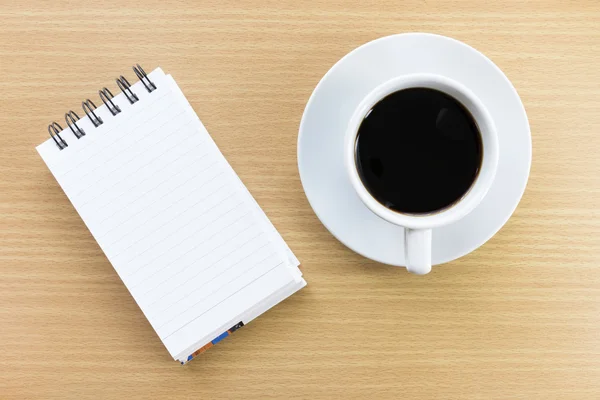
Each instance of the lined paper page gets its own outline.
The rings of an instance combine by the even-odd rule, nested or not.
[[[285,278],[279,281],[280,286],[294,281],[299,275],[289,267],[298,260],[288,254],[265,220],[257,211],[257,207],[192,110],[182,104],[181,91],[159,70],[150,74],[158,89],[148,94],[139,83],[132,87],[141,100],[131,106],[122,94],[113,99],[123,112],[113,117],[103,106],[97,112],[105,122],[96,129],[88,120],[79,122],[87,135],[78,141],[66,130],[61,134],[70,146],[60,152],[51,140],[39,146],[38,150],[119,275],[161,338],[166,338],[176,334],[197,340],[197,323],[208,329],[224,318],[234,318],[262,300],[254,295],[251,301],[235,294],[278,267]],[[267,291],[262,294],[265,299],[272,293]],[[191,343],[181,343],[185,348]]]

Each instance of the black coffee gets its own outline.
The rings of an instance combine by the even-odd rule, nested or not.
[[[361,180],[373,197],[386,207],[401,213],[428,213],[443,209],[458,201],[469,189],[477,177],[482,161],[482,145],[480,133],[473,117],[461,103],[447,94],[429,88],[410,88],[393,93],[379,101],[367,114],[359,128],[356,143],[356,162]]]

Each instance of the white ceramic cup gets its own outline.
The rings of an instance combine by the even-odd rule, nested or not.
[[[449,78],[432,74],[412,74],[394,78],[382,84],[369,93],[356,108],[348,124],[344,146],[345,165],[352,185],[359,197],[370,210],[383,219],[405,228],[404,237],[405,261],[408,271],[418,274],[426,274],[431,271],[432,228],[450,224],[464,217],[480,203],[492,185],[497,169],[499,148],[496,129],[490,114],[480,100],[468,88]],[[414,87],[435,89],[449,95],[458,100],[473,116],[479,129],[482,141],[483,154],[481,167],[475,180],[465,195],[451,206],[440,210],[425,214],[406,214],[389,209],[377,201],[367,190],[360,179],[356,163],[356,139],[359,127],[369,110],[380,100],[390,94],[400,90]]]

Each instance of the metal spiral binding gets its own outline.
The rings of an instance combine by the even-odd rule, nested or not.
[[[71,110],[65,114],[65,120],[68,126],[77,139],[79,139],[86,135],[85,131],[76,123],[81,119],[78,114]],[[104,122],[94,111],[98,108],[92,100],[87,99],[82,102],[82,107],[85,113],[95,127],[101,126]],[[109,111],[114,116],[121,112],[121,108],[112,101],[114,97],[111,91],[106,87],[99,91],[99,96]],[[118,86],[126,97],[131,105],[139,101],[139,97],[131,90],[131,85],[127,79],[122,75],[115,80]],[[61,137],[60,133],[64,130],[58,123],[52,122],[48,127],[49,134],[60,150],[64,149],[69,146],[66,141]],[[138,63],[133,68],[136,75],[150,94],[152,92],[158,88],[149,78],[147,74]]]
[[[99,117],[98,117],[94,111],[97,108],[95,104],[89,99],[88,99],[83,102],[82,103],[82,107],[84,111],[88,117],[95,127],[96,127],[100,126],[103,122],[103,120]],[[93,119],[91,115],[93,115]]]
[[[103,89],[99,91],[99,95],[102,100],[113,116],[114,116],[121,112],[121,108],[114,104],[112,100],[113,96],[114,97],[110,90],[108,88],[104,87]]]
[[[149,93],[156,89],[156,85],[149,79],[147,74],[139,64],[135,64],[137,65],[132,68]]]
[[[68,147],[68,145],[60,135],[60,133],[63,129],[62,128],[58,123],[54,122],[52,122],[48,127],[48,131],[51,137],[54,141],[60,150],[62,150],[67,147]],[[58,138],[60,140],[57,140],[57,136]]]
[[[74,111],[70,110],[69,112],[65,114],[65,119],[67,124],[77,139],[79,139],[84,136],[85,136],[85,131],[78,126],[76,122],[81,118]]]
[[[116,79],[116,82],[119,87],[130,103],[131,104],[133,104],[139,100],[138,96],[130,90],[131,86],[127,79],[122,75],[120,77]]]

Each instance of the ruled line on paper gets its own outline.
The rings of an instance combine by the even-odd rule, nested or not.
[[[161,300],[174,292],[182,286],[188,283],[204,272],[208,270],[226,258],[234,254],[245,246],[264,234],[263,232],[260,232],[249,239],[241,245],[234,249],[232,249],[226,254],[206,267],[197,271],[195,275],[188,277],[186,281],[180,282],[168,291],[158,297],[154,297],[152,302],[147,304],[148,308],[156,305]],[[160,282],[160,284],[139,295],[143,300],[143,297],[151,293],[160,287],[165,287],[173,278],[181,276],[187,271],[195,265],[201,265],[199,261],[220,247],[224,246],[227,243],[225,242],[218,245],[209,251],[206,252],[192,264],[188,264],[182,269],[173,274],[166,279]],[[229,238],[229,241],[247,231],[252,226],[250,226],[240,231],[233,237]]]
[[[223,302],[229,298],[226,297],[208,309],[203,312],[202,314],[198,315],[170,333],[165,336],[161,336],[161,340],[165,340],[172,335],[181,330],[185,328],[187,325],[201,317],[207,312],[213,309]],[[240,289],[241,290],[249,286],[256,281],[265,275],[273,269],[283,264],[283,262],[280,262],[256,278],[249,282]]]
[[[149,160],[144,164],[134,171],[132,172],[136,172],[145,166],[149,165],[149,164],[163,156],[179,144],[175,143],[173,145],[165,150],[157,156]],[[137,159],[136,157],[132,157],[125,163],[120,165],[116,168],[110,171],[104,171],[104,180],[108,176],[116,172],[128,163],[133,161]],[[96,181],[89,185],[85,188],[72,195],[77,196],[81,193],[85,191],[95,184],[96,184],[100,181]],[[166,137],[162,140],[165,140],[169,137]],[[85,207],[85,203],[81,205]],[[191,123],[192,121],[187,122]]]
[[[226,283],[226,284],[214,289],[206,296],[178,314],[173,315],[172,318],[157,327],[158,330],[163,327],[190,310],[197,305],[207,299],[213,294],[219,291],[223,287],[232,282],[240,278],[242,276],[236,276],[235,278]],[[246,273],[259,266],[268,259],[274,255],[270,254],[265,257],[244,272]],[[269,270],[281,264],[281,262],[276,265],[268,269]],[[205,310],[204,313],[209,310]]]
[[[173,199],[167,204],[154,203],[152,208],[148,207],[142,210],[141,214],[148,212],[152,214],[146,216],[142,222],[136,222],[132,220],[138,216],[137,212],[121,225],[134,225],[127,229],[123,229],[122,235],[118,236],[115,234],[112,235],[113,240],[112,244],[122,244],[126,245],[110,255],[118,258],[122,252],[127,250],[139,243],[149,235],[130,240],[131,236],[142,230],[149,234],[162,228],[170,228],[179,229],[186,226],[175,226],[174,221],[181,217],[185,217],[189,211],[189,207],[195,207],[212,200],[216,195],[224,195],[223,200],[227,200],[231,197],[226,193],[232,192],[230,187],[226,184],[215,188],[193,203],[186,206],[185,202],[189,202],[190,194],[185,192],[171,192],[167,196],[172,195]],[[216,181],[222,174],[218,173],[205,185],[209,185]],[[158,225],[154,223],[163,219],[163,222]],[[197,189],[192,189],[192,192],[197,192]],[[229,194],[234,195],[234,193]]]
[[[157,231],[157,229],[147,232],[147,234],[138,238],[137,240],[118,253],[110,256],[115,258],[119,256],[125,252],[129,249],[134,245],[140,242],[150,235]],[[196,218],[189,220],[185,225],[178,227],[180,229],[194,222],[201,217],[205,215],[210,211],[221,205],[223,203],[219,203],[206,210],[203,210],[202,214],[196,216]],[[197,204],[217,193],[211,193],[204,198],[200,200],[195,204]],[[237,194],[234,192],[229,195],[225,198],[221,199],[221,201],[231,198]],[[164,236],[163,240],[169,237],[178,232],[171,232],[168,236]],[[235,206],[227,211],[228,212],[234,209],[242,203]],[[132,255],[131,260],[140,254],[141,253]],[[211,222],[213,222],[217,220],[223,215],[220,215]],[[166,226],[168,222],[161,226],[161,227]],[[181,213],[178,215],[182,215],[185,211]],[[207,224],[205,227],[209,225]]]
[[[193,265],[199,264],[199,261],[204,258],[211,253],[215,251],[219,248],[228,244],[228,242],[234,239],[238,236],[245,232],[253,226],[249,225],[244,228],[235,232],[234,236],[229,237],[227,241],[224,241],[209,249],[196,259],[193,264],[189,264],[184,266],[184,268],[177,271],[173,274],[169,276],[161,282],[161,285],[164,285],[172,279],[178,276],[184,272]],[[151,276],[147,276],[145,280],[139,282],[139,284],[131,288],[134,289],[142,285],[147,281],[153,277]],[[202,244],[200,244],[194,248],[189,249],[186,253],[180,255],[180,258],[202,246]],[[168,267],[175,264],[179,259],[172,261],[164,267],[161,271],[166,271]],[[143,296],[148,294],[157,287],[154,287],[138,295]],[[240,221],[237,220],[225,227],[228,227]]]
[[[119,224],[112,227],[110,230],[99,236],[100,238],[106,235],[112,231],[118,228],[133,218],[146,210],[151,206],[158,203],[158,201],[172,193],[166,192],[161,196],[155,199],[149,204],[147,208],[141,209],[137,212],[129,216],[129,218],[121,220]],[[213,181],[224,173],[222,170],[221,172],[213,176],[210,180],[203,182],[203,184],[195,188],[192,193],[194,193]],[[158,211],[158,213],[153,215],[154,217],[159,213],[167,210],[172,207],[176,206],[177,203],[184,199],[184,197],[182,197],[170,204],[165,208]],[[192,176],[180,184],[176,188],[172,189],[173,192],[180,188],[191,181],[197,178],[197,176]],[[211,194],[215,194],[222,188],[226,186],[225,184],[214,190]],[[112,214],[103,220],[97,223],[101,224],[105,221],[110,219],[114,214]],[[210,169],[214,164],[206,168],[206,170]],[[149,191],[144,194],[150,193]],[[154,187],[156,188],[160,186]],[[115,213],[119,211],[117,210]]]
[[[116,190],[112,196],[103,197],[104,203],[94,208],[94,214],[97,215],[107,207],[123,197],[134,191],[149,182],[153,182],[155,186],[150,186],[143,192],[137,193],[138,197],[130,198],[127,203],[121,205],[122,208],[126,207],[138,201],[143,197],[158,189],[163,185],[174,181],[174,178],[187,171],[184,171],[192,165],[190,163],[185,162],[181,165],[172,163],[164,166],[165,169],[174,166],[179,167],[179,171],[172,175],[168,175],[161,180],[157,181],[157,176],[164,171],[162,170],[155,174],[152,174],[145,178],[136,180],[137,183],[128,187],[122,188],[120,192],[116,192]],[[206,172],[216,165],[217,161],[215,161],[197,172],[201,173]],[[191,175],[186,182],[188,182],[194,179],[198,179],[198,175]],[[204,161],[204,158],[193,158],[192,163],[196,162]],[[114,190],[115,186],[107,189],[102,193],[112,189]],[[127,179],[122,179],[122,183],[127,181]],[[191,153],[196,149],[192,149]],[[127,176],[131,177],[134,175],[129,175]],[[90,204],[94,204],[90,200]],[[185,158],[181,157],[182,161]]]
[[[106,188],[101,192],[96,195],[104,201],[100,204],[94,202],[99,199],[97,197],[89,200],[81,207],[85,212],[85,206],[93,207],[95,214],[103,210],[109,205],[123,196],[131,192],[150,181],[156,180],[156,175],[151,175],[143,179],[135,179],[136,184],[127,186],[127,184],[133,179],[127,179],[138,176],[135,172],[123,176],[121,180]],[[172,181],[174,176],[166,176],[163,180],[159,181],[153,186],[147,189],[147,193],[157,188],[162,184],[169,181]],[[180,157],[180,160],[186,160],[186,156],[196,151],[200,145],[198,145]],[[176,167],[180,165],[172,163],[162,166],[161,170],[174,166]],[[119,185],[126,186],[116,193],[115,188]],[[111,196],[101,196],[108,192],[115,193]],[[191,162],[197,162],[203,159],[201,158],[194,158]],[[182,170],[190,165],[184,164],[181,169]],[[211,165],[202,172],[204,172],[213,165]],[[139,196],[137,199],[133,199],[132,202],[139,199]],[[142,197],[144,193],[139,195]]]
[[[209,284],[214,280],[228,271],[239,265],[246,260],[246,258],[242,258],[230,266],[226,269],[222,270],[222,273],[205,282],[201,285],[195,288],[194,287],[194,291],[199,290],[203,287]],[[266,243],[261,246],[252,250],[246,257],[248,257],[258,252],[270,244]],[[176,305],[176,302],[164,308],[156,311],[157,313],[161,313],[166,311]],[[177,291],[177,288],[176,288],[150,305],[148,306],[150,307],[155,304],[168,295]],[[175,301],[180,301],[190,296],[193,292],[188,292]],[[247,242],[250,243],[260,235],[257,235]],[[178,288],[188,283],[188,281],[182,283]],[[229,255],[236,251],[240,250],[238,249],[232,251]],[[208,268],[201,271],[202,272],[206,271]],[[212,266],[216,266],[215,262]],[[201,273],[199,273],[195,276],[197,276]],[[190,281],[193,279],[195,278],[191,278]],[[224,259],[225,257],[221,258]]]
[[[189,249],[183,253],[180,253],[178,257],[167,264],[168,266],[176,262],[182,257],[200,247],[204,244],[200,243]],[[172,249],[178,245],[176,245],[170,248],[164,250],[165,251],[154,258],[151,262],[162,256]],[[228,228],[232,225],[241,221],[241,218],[233,221],[228,225],[224,226],[223,229]],[[139,271],[143,266],[127,275],[130,277],[136,274],[135,273]],[[131,285],[132,291],[137,286],[144,282],[138,282],[138,285]],[[235,209],[235,207],[227,211],[222,214],[226,214],[231,211]],[[213,222],[220,218],[222,215],[214,219]],[[207,225],[200,229],[201,230],[205,229],[209,225]],[[248,215],[248,212],[241,217]],[[216,236],[219,232],[215,233]]]

